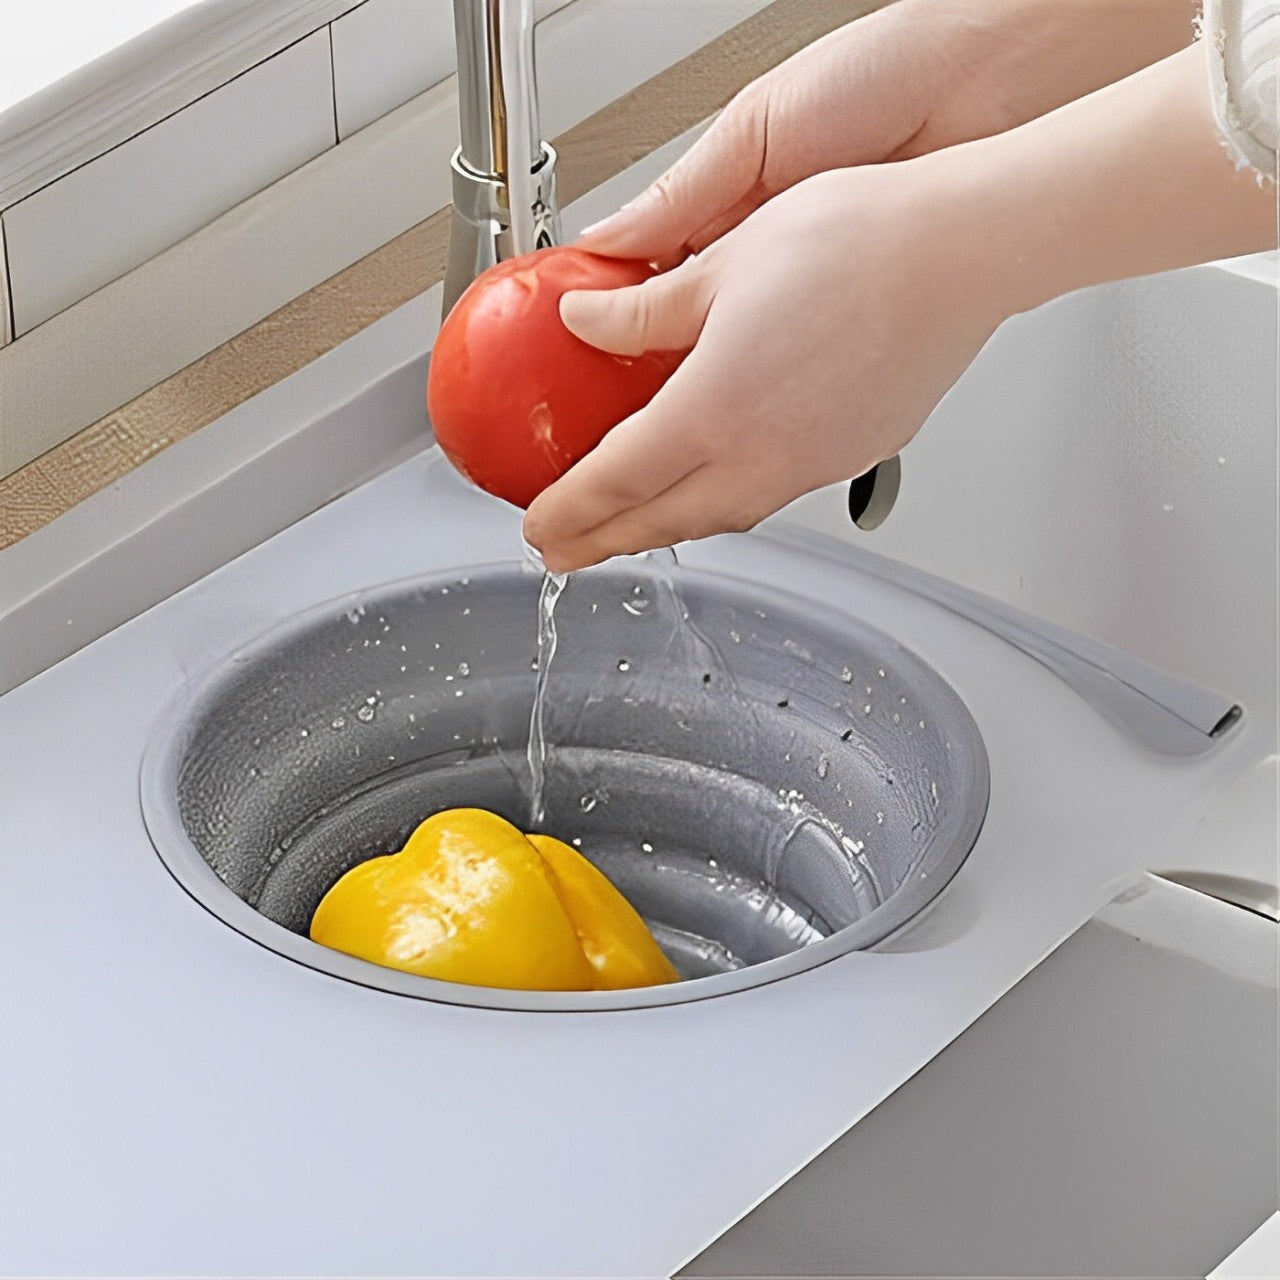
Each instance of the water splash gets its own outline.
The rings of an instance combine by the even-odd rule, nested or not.
[[[530,778],[530,825],[535,830],[541,829],[546,813],[545,785],[547,754],[544,723],[547,682],[557,643],[555,609],[568,581],[568,575],[546,572],[543,578],[539,595],[535,694],[531,713],[527,753]]]

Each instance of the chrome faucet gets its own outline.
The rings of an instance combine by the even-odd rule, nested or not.
[[[510,257],[558,243],[560,236],[555,190],[556,152],[541,139],[533,56],[533,0],[453,0],[457,50],[460,144],[451,161],[453,204],[442,308],[446,315],[469,283],[484,269]]]

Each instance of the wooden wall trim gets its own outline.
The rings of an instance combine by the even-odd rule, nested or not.
[[[196,432],[247,399],[283,379],[436,283],[443,275],[448,226],[448,209],[436,213],[0,481],[0,549],[11,545],[136,468],[168,446]],[[779,0],[553,140],[560,155],[559,184],[563,203],[570,203],[720,109],[743,85],[825,33],[879,6],[884,0]]]

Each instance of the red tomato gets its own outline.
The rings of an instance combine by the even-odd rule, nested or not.
[[[686,354],[654,351],[634,358],[609,354],[585,344],[563,327],[558,310],[560,295],[573,289],[607,289],[637,284],[655,273],[646,263],[600,257],[572,247],[555,247],[510,260],[483,272],[464,293],[443,323],[432,356],[427,387],[428,408],[438,443],[455,467],[476,485],[523,508],[595,446],[611,428],[648,403]]]

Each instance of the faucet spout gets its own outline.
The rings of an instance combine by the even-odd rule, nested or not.
[[[498,261],[559,242],[558,211],[555,198],[555,151],[540,138],[533,50],[533,0],[454,0],[458,69],[460,145],[452,160],[453,202],[443,308],[446,315],[475,275]]]

